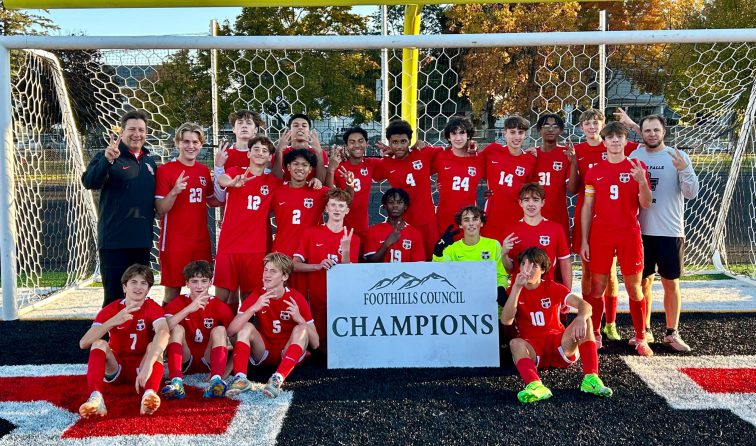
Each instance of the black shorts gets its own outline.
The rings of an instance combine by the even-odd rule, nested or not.
[[[658,271],[659,274],[662,278],[670,280],[679,279],[682,273],[684,256],[684,238],[680,237],[674,237],[642,235],[643,248],[644,252],[644,259],[643,278],[649,277]]]

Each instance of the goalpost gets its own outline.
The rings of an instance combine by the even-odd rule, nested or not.
[[[567,123],[565,136],[577,142],[583,136],[576,124],[580,110],[599,105],[600,90],[606,90],[607,107],[622,106],[641,113],[662,112],[672,119],[668,144],[687,149],[701,180],[701,195],[686,205],[687,273],[718,269],[737,276],[756,278],[755,228],[756,90],[756,31],[748,29],[461,35],[254,37],[0,37],[0,134],[3,142],[0,163],[0,235],[4,320],[17,318],[17,306],[30,305],[47,296],[92,278],[97,263],[95,197],[81,187],[80,176],[92,155],[102,149],[106,135],[122,113],[133,108],[146,109],[150,115],[151,145],[161,162],[170,158],[173,132],[180,123],[181,112],[168,98],[167,82],[176,77],[178,50],[185,49],[187,61],[198,63],[203,50],[217,52],[219,84],[200,106],[212,109],[215,95],[223,103],[265,112],[271,137],[281,130],[277,107],[271,108],[278,95],[287,102],[289,113],[321,106],[303,92],[311,87],[302,75],[313,58],[336,53],[379,61],[381,48],[389,49],[389,118],[402,116],[402,49],[418,49],[417,122],[418,136],[430,143],[443,143],[441,131],[450,115],[470,112],[458,95],[460,80],[470,81],[469,64],[503,50],[520,57],[526,48],[529,64],[512,74],[516,88],[506,94],[521,96],[519,112],[533,121],[546,111],[563,114]],[[316,122],[324,145],[333,142],[352,120],[336,116]],[[76,50],[82,58],[76,73],[67,73],[50,50]],[[481,145],[502,138],[496,123],[475,135]],[[381,185],[376,185],[373,208],[378,208]],[[201,124],[209,128],[224,120],[222,116]],[[604,61],[598,48],[608,45]],[[204,161],[212,164],[212,148]],[[529,144],[536,143],[534,130]],[[606,83],[598,85],[604,72]]]

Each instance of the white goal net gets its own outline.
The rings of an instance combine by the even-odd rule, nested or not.
[[[12,52],[12,72],[14,164],[20,306],[94,276],[97,262],[95,239],[97,194],[82,189],[79,179],[90,157],[103,148],[110,128],[126,110],[143,109],[151,116],[149,145],[160,162],[171,158],[173,130],[187,119],[211,129],[215,120],[220,123],[220,136],[232,137],[225,118],[231,110],[246,108],[263,113],[269,135],[275,140],[292,112],[309,112],[324,145],[337,144],[344,129],[359,123],[370,132],[371,155],[377,155],[373,145],[387,120],[399,117],[401,106],[401,50],[389,50],[389,91],[389,116],[381,117],[377,93],[381,59],[379,51],[311,50],[219,50],[217,82],[211,80],[209,50],[71,50],[58,53],[61,63],[49,52],[20,50]],[[606,49],[606,114],[611,120],[614,107],[623,107],[637,122],[644,114],[661,113],[669,119],[668,144],[689,152],[701,182],[700,195],[686,204],[686,274],[723,268],[728,273],[756,278],[755,228],[756,96],[756,43],[619,45]],[[476,124],[478,145],[502,140],[501,118],[517,112],[534,123],[542,113],[560,113],[566,122],[564,138],[583,140],[576,118],[588,107],[600,107],[599,85],[602,63],[597,46],[542,46],[533,48],[421,49],[418,100],[418,137],[432,144],[444,144],[442,130],[449,118],[457,114],[472,115]],[[370,220],[378,222],[381,184],[374,185]],[[212,116],[213,89],[219,94],[218,116]],[[213,147],[208,144],[202,161],[211,164]],[[480,70],[482,64],[501,61],[494,69]],[[534,127],[528,145],[539,144]]]

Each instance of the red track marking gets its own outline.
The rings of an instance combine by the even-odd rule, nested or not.
[[[756,393],[756,369],[752,368],[680,368],[679,370],[688,376],[694,381],[704,390],[711,393]]]

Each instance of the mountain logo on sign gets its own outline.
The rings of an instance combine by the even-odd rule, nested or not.
[[[450,283],[448,279],[436,273],[432,273],[422,278],[418,278],[407,273],[402,273],[392,278],[384,278],[375,283],[368,291],[377,290],[384,290],[388,288],[395,290],[403,290],[410,289],[427,284],[434,284],[442,286],[447,286],[456,289],[456,287]]]

